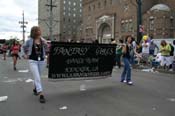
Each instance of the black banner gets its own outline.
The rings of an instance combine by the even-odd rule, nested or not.
[[[76,78],[80,78],[87,79],[87,77],[94,78],[102,77],[111,75],[115,59],[115,45],[109,44],[96,44],[76,43],[68,43],[52,42],[51,45],[50,57],[49,66],[49,78],[54,79]]]

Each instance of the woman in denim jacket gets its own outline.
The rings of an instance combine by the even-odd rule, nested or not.
[[[45,63],[44,59],[45,57],[45,52],[47,48],[47,44],[46,40],[44,40],[41,36],[41,31],[40,27],[36,26],[32,27],[29,39],[27,40],[23,46],[23,53],[25,54],[22,56],[26,59],[28,59],[31,72],[32,72],[34,79],[34,90],[33,88],[34,95],[39,95],[39,99],[40,103],[45,103],[45,99],[43,93],[43,88],[41,82],[41,72],[44,67]]]

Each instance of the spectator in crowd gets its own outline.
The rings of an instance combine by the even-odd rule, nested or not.
[[[172,65],[174,60],[174,48],[172,44],[170,42],[169,44],[171,48],[170,55],[170,64],[171,62],[169,69],[172,69]]]
[[[118,45],[117,43],[116,52],[116,61],[118,68],[121,68],[121,60],[122,52],[123,40],[120,39]]]
[[[162,40],[161,43],[160,48],[160,52],[162,57],[161,66],[164,66],[164,69],[169,69],[169,67],[171,63],[170,58],[171,46],[164,40]]]
[[[135,63],[135,58],[137,45],[135,39],[136,38],[131,37],[132,41],[131,48],[132,46],[132,51],[130,53],[130,58],[131,56],[130,61],[131,65],[134,65]]]
[[[3,60],[6,60],[6,54],[8,49],[8,45],[6,43],[4,44],[3,44],[2,48],[3,56]]]
[[[142,60],[147,64],[148,64],[149,50],[150,47],[149,38],[146,34],[144,37],[143,35],[142,49],[142,54],[141,52]]]
[[[155,50],[156,48],[158,52],[159,51],[159,47],[154,43],[154,40],[151,40],[150,46],[149,49],[149,54],[153,56],[154,56],[155,52]]]

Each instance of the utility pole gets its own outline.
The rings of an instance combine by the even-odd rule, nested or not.
[[[24,12],[23,10],[22,17],[22,21],[19,21],[19,24],[21,24],[22,32],[23,36],[22,34],[23,40],[23,44],[25,41],[25,31],[26,25],[24,25],[29,23],[26,21],[25,22],[24,16]]]
[[[137,40],[140,44],[140,42],[142,38],[142,32],[140,31],[140,27],[142,27],[142,0],[136,0],[137,4]]]
[[[53,0],[50,0],[50,3],[45,5],[49,7],[49,13],[50,11],[49,15],[50,13],[49,24],[49,28],[50,36],[50,40],[53,41],[53,8],[58,6],[54,5],[53,4]]]

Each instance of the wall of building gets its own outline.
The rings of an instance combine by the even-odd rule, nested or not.
[[[66,41],[70,39],[76,39],[76,37],[79,32],[80,27],[80,23],[82,23],[82,3],[81,5],[82,0],[55,0],[52,4],[57,6],[53,8],[53,27],[52,25],[54,39],[58,41]],[[47,38],[49,38],[50,33],[49,30],[50,23],[49,20],[50,15],[49,12],[49,7],[45,6],[51,2],[48,0],[39,0],[39,24],[43,32],[43,36]]]
[[[83,3],[83,36],[87,41],[98,39],[98,20],[104,16],[115,17],[114,30],[114,39],[119,40],[117,39],[125,38],[126,35],[131,35],[136,38],[137,30],[137,4],[135,0],[88,0],[84,0]],[[161,17],[165,17],[165,21],[167,22],[168,20],[167,18],[171,16],[171,13],[175,15],[174,11],[170,13],[154,13],[150,14],[150,9],[155,5],[159,3],[170,4],[171,4],[172,0],[160,1],[162,0],[144,0],[142,4],[143,21],[144,29],[145,33],[149,33],[154,34],[157,38],[162,36],[159,33],[164,34],[163,37],[171,37],[170,31],[171,30],[167,27],[170,26],[170,22],[166,23],[167,24],[162,23]],[[148,29],[150,25],[150,18],[153,14],[158,19],[160,19],[155,21],[156,28],[157,28],[156,32],[152,31]],[[163,27],[165,26],[164,32],[161,32],[157,29]],[[104,19],[104,23],[106,23],[110,25],[107,20]]]

